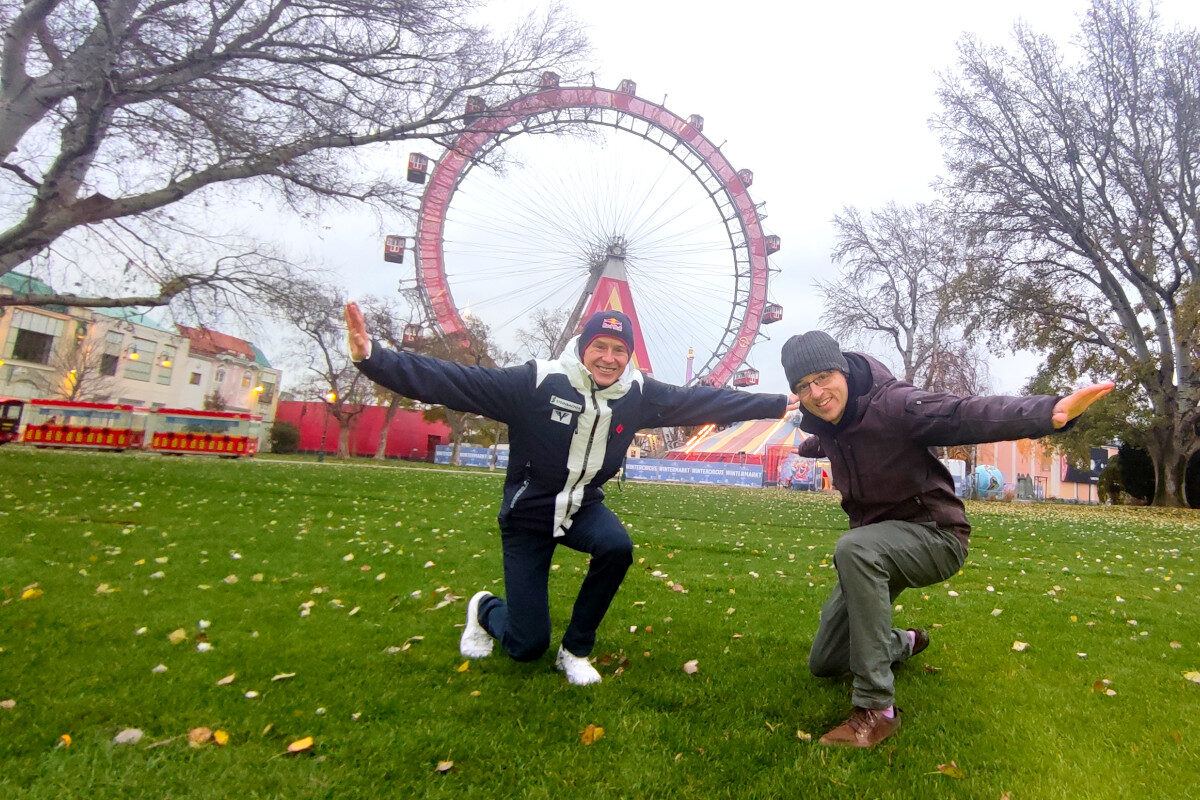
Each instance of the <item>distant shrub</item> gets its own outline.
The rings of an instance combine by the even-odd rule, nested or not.
[[[275,421],[270,428],[269,439],[272,453],[293,454],[298,451],[300,438],[300,429],[294,424],[283,421]]]

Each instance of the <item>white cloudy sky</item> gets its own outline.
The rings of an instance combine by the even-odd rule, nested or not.
[[[754,170],[753,198],[766,203],[766,231],[781,235],[784,247],[771,261],[782,271],[773,278],[771,297],[785,306],[785,321],[768,328],[772,340],[758,343],[751,360],[764,373],[760,390],[781,391],[785,388],[777,352],[787,336],[815,327],[822,310],[811,284],[831,273],[832,217],[847,205],[871,210],[891,201],[913,203],[931,199],[930,183],[941,170],[940,148],[926,121],[936,110],[937,75],[955,64],[957,40],[967,31],[997,45],[1007,43],[1017,18],[1065,43],[1074,34],[1085,0],[997,0],[988,3],[951,0],[812,2],[633,0],[567,0],[566,4],[590,32],[596,85],[613,87],[626,76],[637,81],[639,95],[664,104],[680,116],[703,114],[706,136],[718,143],[735,167]],[[351,292],[392,292],[398,273],[378,263],[380,243],[373,219],[336,222],[316,254],[332,265],[359,264],[346,275]],[[1017,392],[1036,362],[1030,356],[997,357],[993,364],[993,389]],[[1163,0],[1158,6],[1165,21],[1200,27],[1200,4],[1192,0]],[[535,6],[527,0],[491,2],[486,13],[496,20],[513,19]]]

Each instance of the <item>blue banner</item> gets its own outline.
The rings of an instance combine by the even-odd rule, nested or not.
[[[495,464],[498,469],[503,469],[507,467],[509,453],[507,447],[497,450],[493,453],[493,449],[476,446],[463,446],[459,448],[460,466],[488,468],[492,465],[493,454],[496,458]],[[453,447],[449,445],[437,445],[435,449],[434,464],[450,464]]]
[[[708,462],[654,459],[628,459],[625,464],[626,479],[742,486],[760,488],[763,484],[763,467],[759,465],[747,465],[717,462]]]

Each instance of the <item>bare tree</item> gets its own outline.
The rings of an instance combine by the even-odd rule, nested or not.
[[[350,361],[345,342],[346,333],[343,322],[344,294],[338,289],[309,282],[302,282],[295,285],[290,296],[277,298],[276,308],[293,328],[292,337],[295,348],[293,358],[305,372],[306,380],[302,381],[303,393],[311,398],[318,397],[326,404],[326,413],[336,421],[339,430],[337,453],[338,458],[350,457],[349,439],[355,422],[371,398],[371,384]]]
[[[98,263],[116,263],[124,272],[112,296],[22,295],[0,299],[0,304],[162,305],[195,287],[225,287],[261,274],[255,253],[237,252],[205,269],[167,257],[151,261],[132,254],[164,248],[179,233],[204,233],[168,209],[186,200],[218,200],[205,189],[252,183],[300,209],[315,199],[402,204],[404,180],[364,168],[352,157],[370,146],[421,139],[445,145],[468,123],[465,99],[476,96],[489,108],[530,91],[546,69],[571,77],[587,47],[579,28],[558,8],[522,20],[499,36],[472,21],[478,9],[474,0],[158,0],[0,0],[0,198],[0,275],[19,266],[101,249],[108,256],[78,262],[80,276],[96,275]]]
[[[836,280],[817,283],[825,296],[825,312],[821,320],[828,331],[841,341],[867,347],[880,342],[899,358],[903,380],[931,389],[947,391],[976,382],[960,367],[979,364],[955,323],[954,297],[946,288],[963,267],[961,237],[952,215],[943,207],[920,204],[909,207],[890,204],[866,217],[852,206],[833,219],[837,237],[832,257],[844,266]]]
[[[1018,25],[1012,49],[988,47],[969,37],[961,41],[959,69],[945,76],[939,93],[943,109],[934,122],[943,136],[952,189],[959,203],[973,214],[978,247],[968,280],[980,316],[1006,328],[1017,346],[1042,349],[1068,384],[1086,375],[1114,379],[1141,395],[1129,407],[1144,406],[1149,421],[1140,433],[1156,467],[1155,505],[1183,505],[1186,464],[1199,445],[1196,432],[1200,417],[1200,375],[1197,371],[1200,240],[1200,36],[1195,30],[1164,32],[1154,9],[1134,0],[1093,0],[1083,20],[1078,50],[1070,60],[1050,39]]]
[[[112,394],[115,384],[114,375],[105,373],[105,340],[102,332],[99,336],[86,334],[56,351],[50,361],[53,376],[48,387],[53,397],[69,401],[90,402],[102,402]]]
[[[397,305],[377,298],[368,298],[363,302],[364,314],[368,329],[376,339],[385,342],[392,348],[399,349],[404,348],[404,332],[407,327],[416,323],[418,305],[410,305],[403,323],[400,309]],[[373,458],[377,460],[385,460],[390,426],[397,412],[404,408],[411,408],[415,405],[412,400],[376,384],[371,387],[375,398],[385,408],[382,428]]]
[[[565,308],[537,308],[530,317],[530,328],[519,328],[515,334],[519,347],[533,359],[552,359],[561,354],[555,351],[570,317],[570,311]]]

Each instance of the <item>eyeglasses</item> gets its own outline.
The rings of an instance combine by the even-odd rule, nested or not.
[[[828,388],[833,382],[836,372],[834,371],[824,371],[816,374],[811,380],[795,385],[795,393],[802,398],[811,397],[814,386],[823,389]]]

